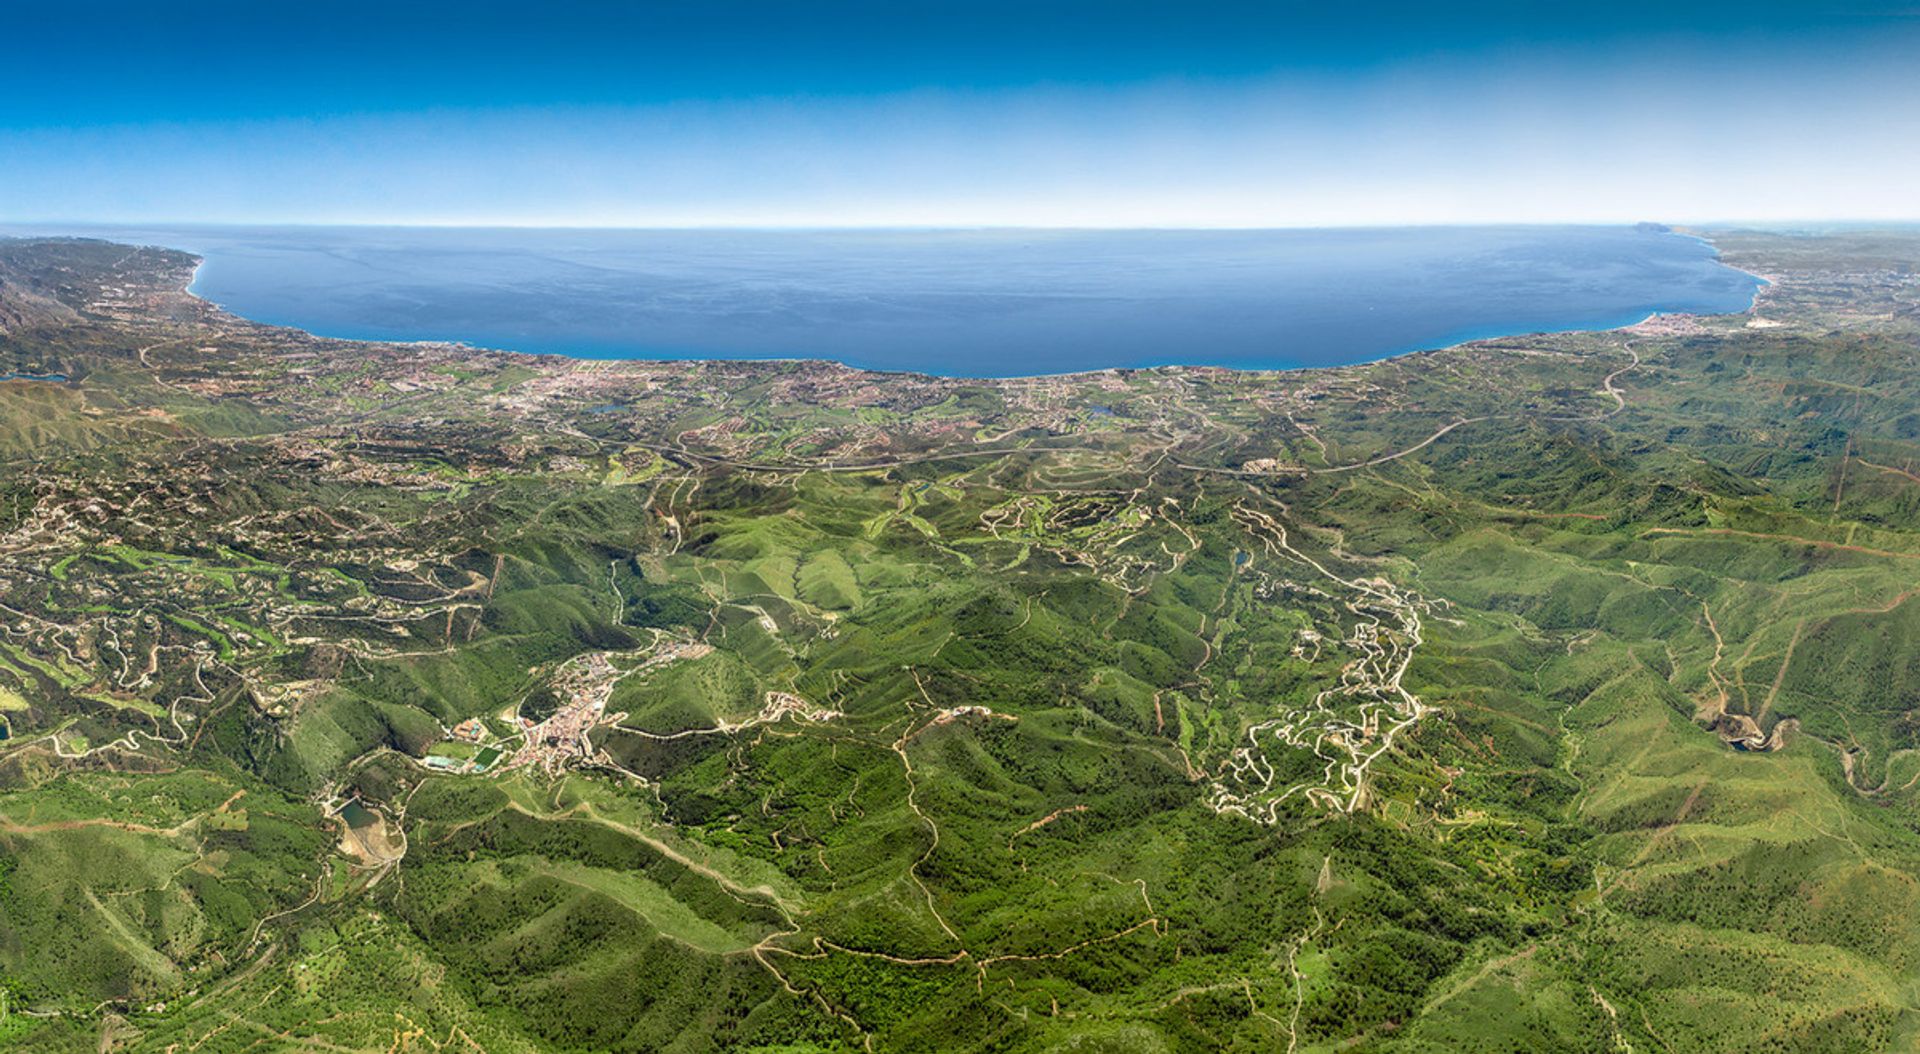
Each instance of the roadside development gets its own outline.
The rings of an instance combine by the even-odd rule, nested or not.
[[[1283,372],[1175,368],[994,381],[868,373],[819,362],[584,362],[451,346],[341,342],[247,322],[185,294],[189,256],[78,240],[0,241],[0,937],[0,1042],[37,1050],[1069,1050],[1894,1050],[1920,1047],[1920,823],[1916,559],[1920,559],[1920,236],[1872,231],[1801,237],[1715,232],[1729,259],[1774,278],[1746,315],[1655,318],[1624,330],[1504,338],[1341,369]]]

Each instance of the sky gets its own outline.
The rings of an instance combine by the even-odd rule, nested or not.
[[[1278,227],[1525,222],[1797,222],[1920,219],[1920,3],[1575,3],[1001,2],[466,2],[461,3],[0,2],[9,44],[0,72],[0,222],[626,226],[883,226]]]

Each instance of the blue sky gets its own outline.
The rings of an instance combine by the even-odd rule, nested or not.
[[[1920,218],[1912,177],[1920,164],[1920,4],[1622,3],[1553,4],[1021,3],[525,3],[137,4],[74,1],[7,6],[8,61],[0,66],[0,221],[527,224],[584,226],[791,225],[1297,226],[1402,223]]]

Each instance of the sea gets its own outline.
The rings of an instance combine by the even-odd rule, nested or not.
[[[632,230],[352,227],[220,227],[10,228],[0,233],[68,233],[171,246],[202,255],[192,292],[249,318],[344,338],[455,341],[482,347],[600,359],[819,358],[864,368],[966,377],[1008,377],[1181,364],[1260,369],[1352,364],[1478,338],[1629,325],[1655,312],[1724,313],[1745,310],[1762,280],[1722,264],[1708,243],[1652,225],[1260,230]]]

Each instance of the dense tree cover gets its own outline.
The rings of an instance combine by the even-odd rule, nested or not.
[[[77,242],[0,243],[0,277],[69,310],[21,309],[0,354],[72,375],[72,384],[0,383],[0,715],[0,1040],[41,1049],[461,1046],[495,1050],[1905,1050],[1920,1036],[1920,865],[1913,572],[1920,555],[1920,389],[1912,237],[1718,234],[1735,259],[1778,276],[1753,315],[1492,342],[1313,375],[1150,370],[1036,383],[866,377],[819,364],[633,365],[590,373],[484,353],[342,344],[239,323],[171,291],[189,260]],[[584,729],[521,756],[537,726],[592,704]],[[336,811],[350,798],[371,817],[359,842]],[[469,718],[494,758],[451,736]],[[106,288],[152,291],[137,312]]]

